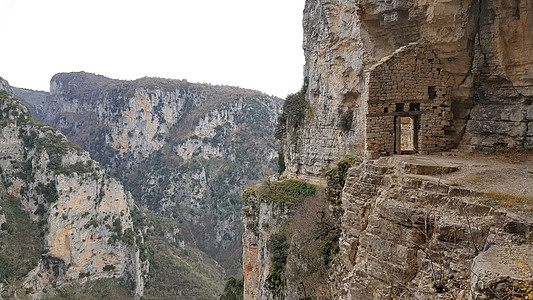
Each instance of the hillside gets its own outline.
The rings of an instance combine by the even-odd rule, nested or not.
[[[142,297],[144,286],[144,272],[149,265],[139,258],[138,246],[142,243],[142,234],[134,230],[130,212],[133,208],[133,200],[118,181],[109,177],[98,163],[90,159],[89,154],[69,141],[57,130],[32,118],[27,108],[4,90],[0,90],[0,128],[1,132],[0,155],[1,180],[0,191],[0,295],[7,298],[18,297],[39,299],[61,293],[65,289],[88,283],[106,282],[117,287],[117,293],[126,293],[130,299]],[[7,82],[0,78],[4,87],[9,86]],[[116,291],[110,290],[111,295]]]

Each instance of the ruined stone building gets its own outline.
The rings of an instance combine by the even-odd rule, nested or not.
[[[369,154],[381,155],[423,153],[447,150],[454,146],[451,134],[453,130],[450,94],[452,77],[444,70],[438,58],[427,43],[412,43],[397,50],[391,55],[384,58],[378,63],[370,68],[365,74],[367,88],[364,93],[362,99],[367,108],[366,114],[365,149]]]

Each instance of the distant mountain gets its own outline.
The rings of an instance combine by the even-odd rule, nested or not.
[[[21,102],[29,107],[33,117],[40,119],[43,118],[43,112],[42,110],[45,104],[45,102],[49,94],[48,92],[28,89],[22,88],[12,87],[12,91],[13,95],[21,101]]]
[[[233,87],[191,83],[184,80],[174,80],[155,78],[143,78],[132,81],[117,80],[83,72],[57,74],[52,78],[49,98],[43,102],[27,99],[26,103],[43,103],[41,119],[51,124],[85,149],[110,172],[121,179],[140,205],[164,216],[176,219],[186,242],[201,249],[215,259],[231,274],[240,273],[240,258],[242,253],[241,192],[250,182],[259,179],[260,173],[267,174],[274,168],[277,155],[277,146],[273,136],[276,120],[284,103],[281,99],[250,90]]]

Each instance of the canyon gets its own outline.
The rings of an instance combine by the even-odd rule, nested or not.
[[[117,80],[84,72],[56,74],[52,79],[50,93],[14,88],[13,92],[28,106],[34,115],[62,131],[68,138],[82,147],[112,176],[118,178],[135,200],[134,218],[137,222],[137,226],[146,236],[147,257],[153,267],[147,277],[147,287],[144,297],[150,299],[180,295],[183,299],[208,297],[213,298],[220,292],[226,276],[241,274],[242,249],[241,194],[245,187],[255,180],[273,173],[277,155],[276,142],[272,134],[283,103],[281,99],[254,91],[235,87],[190,83],[186,81],[155,78],[143,78],[133,81]],[[171,240],[160,239],[161,234]]]
[[[218,298],[225,276],[243,274],[243,283],[233,277],[230,289],[243,289],[243,299],[533,299],[533,221],[533,46],[533,4],[531,0],[424,0],[410,1],[356,0],[306,0],[303,15],[305,67],[302,89],[282,100],[253,90],[159,78],[119,80],[84,72],[56,74],[51,80],[50,93],[10,87],[6,80],[0,80],[1,137],[0,234],[0,297],[38,299],[50,296],[67,299],[106,290],[117,299]],[[15,249],[23,236],[28,236],[19,253]]]

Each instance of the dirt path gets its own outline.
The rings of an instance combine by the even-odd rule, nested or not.
[[[439,166],[456,166],[459,170],[448,174],[432,175],[449,184],[464,186],[468,188],[482,192],[486,192],[495,191],[514,195],[527,196],[533,196],[533,154],[511,154],[495,156],[474,155],[470,154],[463,155],[459,154],[455,154],[456,156],[430,155],[412,155],[396,156],[397,160],[418,164],[425,164]]]

